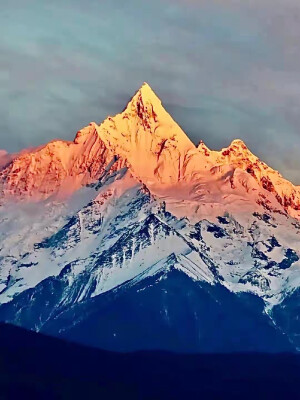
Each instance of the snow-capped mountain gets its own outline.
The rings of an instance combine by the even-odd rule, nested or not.
[[[135,95],[121,114],[108,118],[99,125],[92,123],[78,132],[73,142],[55,141],[40,148],[11,157],[0,167],[1,206],[0,211],[0,319],[33,329],[109,349],[128,350],[143,348],[164,348],[183,351],[240,351],[247,350],[278,351],[299,349],[300,237],[300,187],[295,186],[261,161],[239,140],[233,141],[229,147],[218,152],[209,150],[202,141],[197,148],[166,111],[150,87],[145,83]]]

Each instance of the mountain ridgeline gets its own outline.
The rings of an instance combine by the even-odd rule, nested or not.
[[[55,141],[32,151],[6,157],[0,168],[0,320],[79,343],[114,351],[165,350],[188,353],[269,352],[299,351],[300,347],[300,322],[298,318],[300,307],[300,187],[295,186],[256,157],[241,140],[234,140],[228,148],[213,152],[202,142],[196,147],[163,107],[159,99],[148,85],[144,83],[121,114],[108,118],[100,124],[92,123],[78,132],[73,142]]]

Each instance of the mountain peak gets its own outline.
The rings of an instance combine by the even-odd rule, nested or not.
[[[155,93],[153,89],[151,87],[147,82],[144,82],[138,91],[138,92],[142,94],[143,98],[149,98],[149,99],[154,97],[156,98],[158,97]]]
[[[236,156],[242,154],[246,156],[251,158],[255,157],[256,158],[248,148],[246,144],[240,139],[234,139],[228,147],[222,149],[221,151],[223,156],[228,155],[232,155]]]
[[[136,110],[139,117],[142,117],[142,114],[147,114],[152,115],[154,109],[158,109],[162,108],[161,100],[159,98],[155,93],[148,83],[144,82],[143,84],[135,94],[130,101],[127,106],[126,110]]]
[[[113,149],[115,153],[123,159],[127,161],[131,168],[133,175],[146,184],[149,182],[160,184],[171,184],[176,183],[183,178],[184,172],[184,160],[188,152],[195,149],[194,145],[187,136],[164,108],[161,101],[148,84],[145,82],[135,94],[123,112],[107,119],[100,126],[96,128],[99,136],[104,142],[108,148]]]
[[[239,139],[235,139],[231,142],[230,146],[234,146],[244,148],[242,149],[247,149],[247,147],[243,140]]]
[[[78,132],[73,142],[55,142],[32,152],[28,152],[23,156],[19,155],[13,160],[8,160],[4,153],[0,151],[0,193],[5,197],[15,197],[33,199],[45,199],[57,193],[65,195],[65,188],[69,187],[67,196],[82,186],[94,182],[110,170],[114,171],[126,165],[132,175],[149,188],[154,194],[194,201],[223,204],[224,190],[234,191],[239,182],[230,183],[229,188],[220,188],[219,183],[223,181],[229,171],[244,171],[243,179],[252,176],[252,188],[259,186],[266,191],[270,192],[277,202],[293,216],[300,218],[300,190],[284,179],[276,172],[263,163],[250,151],[242,140],[234,139],[229,146],[218,151],[211,150],[202,142],[196,147],[164,108],[160,100],[148,83],[144,82],[128,104],[124,111],[113,117],[109,117],[99,125],[92,123]],[[245,179],[239,190],[244,190]],[[219,184],[211,184],[214,180]]]

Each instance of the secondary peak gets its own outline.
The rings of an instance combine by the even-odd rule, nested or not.
[[[234,139],[231,143],[230,147],[231,146],[233,146],[240,147],[246,150],[247,148],[246,144],[242,141],[244,140],[238,139]]]

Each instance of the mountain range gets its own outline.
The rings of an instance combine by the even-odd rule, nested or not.
[[[202,141],[196,147],[168,113],[149,85],[145,83],[136,93],[123,112],[98,124],[94,122],[79,131],[72,142],[57,140],[35,149],[12,155],[0,150],[0,321],[5,322],[79,343],[116,351],[151,350],[155,349],[189,353],[199,352],[208,353],[257,351],[266,352],[300,351],[300,324],[299,319],[300,297],[300,187],[294,185],[254,155],[241,140],[234,140],[228,147],[218,151],[210,150]]]

